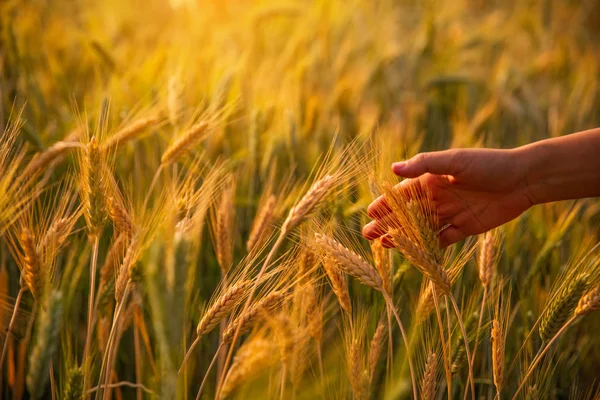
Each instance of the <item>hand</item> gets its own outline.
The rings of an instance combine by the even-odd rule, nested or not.
[[[485,232],[514,219],[533,205],[527,182],[527,164],[523,158],[524,152],[516,150],[476,149],[454,149],[443,151],[419,154],[405,162],[394,163],[392,167],[394,173],[402,177],[409,178],[397,185],[398,190],[404,190],[410,185],[417,185],[416,190],[425,188],[430,192],[436,213],[442,226],[447,224],[451,225],[439,233],[441,246],[445,247],[461,240],[468,236]],[[385,202],[385,197],[381,196],[370,204],[367,211],[368,215],[375,220],[363,227],[363,237],[372,240],[385,234],[381,221],[390,211]],[[389,240],[383,240],[384,247],[392,247]]]

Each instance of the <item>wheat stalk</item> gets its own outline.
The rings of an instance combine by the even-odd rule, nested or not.
[[[162,155],[161,160],[161,165],[165,166],[175,162],[201,139],[209,128],[209,124],[205,121],[198,122],[192,126],[180,137],[173,142]]]
[[[334,178],[330,175],[327,175],[316,182],[312,186],[298,203],[290,211],[283,224],[277,239],[271,248],[258,273],[254,284],[249,294],[242,310],[242,315],[249,309],[251,302],[264,273],[287,236],[296,226],[300,224],[303,220],[327,194],[334,182]],[[223,370],[226,370],[233,356],[233,348],[241,332],[242,325],[238,325],[231,339],[232,346],[230,348],[224,366]],[[226,377],[222,373],[217,390],[217,398],[220,393],[223,381]]]
[[[436,381],[437,361],[437,357],[435,352],[430,352],[428,356],[422,381],[421,390],[421,400],[434,400],[436,391]]]

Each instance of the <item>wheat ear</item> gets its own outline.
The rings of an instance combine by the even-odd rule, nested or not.
[[[203,335],[213,330],[223,319],[229,315],[232,311],[240,302],[249,284],[248,280],[240,283],[232,285],[226,292],[221,295],[207,311],[199,322],[196,329],[197,337],[188,350],[185,356],[179,371],[179,373],[186,363],[189,356]]]
[[[492,352],[493,379],[498,393],[500,393],[504,382],[504,369],[505,331],[504,333],[498,320],[494,319],[492,322],[491,334]]]
[[[438,263],[425,251],[419,248],[417,244],[403,235],[396,229],[388,231],[395,245],[414,266],[430,279],[439,287],[443,294],[450,294],[451,284],[449,277],[443,267]]]
[[[295,206],[290,209],[288,216],[282,226],[282,232],[286,233],[291,231],[309,214],[310,214],[315,207],[325,196],[333,185],[334,177],[330,175],[327,175],[315,182],[299,202]]]
[[[224,380],[220,394],[219,399],[223,399],[229,396],[239,385],[248,380],[258,373],[263,369],[269,365],[273,358],[272,353],[272,345],[266,340],[254,340],[243,346],[238,351],[234,360]]]
[[[161,165],[165,166],[177,161],[177,160],[200,140],[208,129],[209,125],[206,121],[202,121],[197,123],[191,127],[179,138],[172,143],[163,154],[161,158]]]
[[[60,141],[55,143],[42,152],[38,153],[34,156],[26,167],[24,174],[28,176],[36,174],[63,154],[68,150],[81,147],[82,143],[71,141]]]
[[[435,352],[430,352],[428,356],[422,381],[421,390],[421,400],[434,400],[436,391],[436,381],[437,361],[437,357]]]
[[[252,225],[246,247],[249,252],[256,247],[261,245],[272,222],[276,201],[276,197],[272,194],[263,205],[257,214]]]
[[[580,299],[572,317],[566,322],[562,326],[554,335],[543,348],[543,351],[541,347],[539,354],[536,356],[528,370],[519,387],[511,400],[515,400],[538,364],[554,342],[578,319],[596,310],[600,310],[600,284],[590,291]]]
[[[276,240],[264,261],[258,273],[254,284],[250,292],[242,309],[242,314],[248,310],[264,273],[287,236],[296,226],[300,224],[303,220],[318,204],[327,194],[333,185],[334,179],[332,175],[327,175],[314,184],[298,203],[290,211],[284,223]],[[232,345],[229,350],[223,369],[225,372],[233,356],[233,348],[239,336],[242,326],[239,325],[231,340]],[[218,398],[225,377],[222,373],[217,390],[217,396]]]
[[[587,275],[583,274],[574,278],[568,285],[568,287],[559,294],[554,297],[542,315],[539,330],[540,337],[544,343],[548,342],[572,315],[588,285],[587,280]]]
[[[103,147],[105,149],[109,149],[115,146],[123,144],[135,138],[147,128],[154,125],[160,121],[159,116],[149,116],[151,117],[142,118],[137,120],[126,126],[112,135],[104,142]]]
[[[378,323],[370,345],[369,352],[368,360],[369,364],[369,383],[372,384],[376,369],[377,364],[381,355],[385,342],[387,330],[386,327],[385,319],[382,318]]]
[[[35,239],[32,233],[27,227],[23,227],[19,237],[19,241],[23,250],[23,264],[21,273],[21,277],[24,283],[26,288],[30,290],[35,300],[40,300],[42,296],[42,292],[45,281],[42,269],[40,257],[35,243]]]
[[[66,382],[62,398],[65,400],[81,400],[83,397],[83,373],[80,368],[74,368],[69,371],[67,375]]]
[[[323,261],[323,266],[330,282],[332,290],[336,296],[341,307],[347,313],[349,317],[352,317],[352,305],[348,289],[348,285],[345,277],[342,272],[338,267],[337,262],[332,257],[326,256]]]
[[[265,313],[269,313],[282,301],[285,295],[282,291],[274,291],[267,295],[248,310],[232,321],[226,330],[224,331],[222,341],[224,343],[231,343],[235,333],[239,328],[239,335],[243,334],[249,331],[254,323]]]
[[[353,276],[362,283],[379,291],[383,291],[383,283],[382,279],[374,268],[359,255],[344,246],[334,239],[318,233],[315,236],[317,242],[327,253],[331,257],[336,260],[341,268],[348,274]]]

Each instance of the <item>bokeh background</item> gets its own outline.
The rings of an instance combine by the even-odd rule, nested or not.
[[[388,168],[389,162],[427,151],[458,147],[514,147],[538,140],[600,126],[600,2],[594,0],[454,1],[324,0],[318,1],[70,0],[2,0],[0,4],[0,131],[23,105],[23,126],[17,142],[26,145],[30,156],[73,134],[82,118],[91,122],[101,116],[107,119],[107,130],[113,132],[137,119],[160,113],[163,122],[148,129],[142,138],[115,151],[114,170],[119,179],[147,188],[156,167],[156,156],[198,115],[211,109],[220,110],[219,126],[202,145],[202,157],[211,162],[224,161],[230,169],[240,171],[236,208],[235,261],[243,258],[245,241],[261,194],[269,182],[290,179],[303,183],[329,148],[335,152],[354,139],[379,153],[372,170]],[[600,203],[594,199],[539,206],[505,227],[504,252],[499,266],[512,287],[524,336],[535,320],[554,281],[584,243],[597,243]],[[600,320],[596,315],[569,332],[565,349],[552,356],[562,366],[545,368],[549,388],[541,398],[568,398],[576,381],[585,390],[595,384],[600,366]],[[198,304],[209,299],[221,276],[207,233],[199,254]],[[357,237],[370,197],[360,196],[338,211]],[[48,182],[55,182],[76,170],[73,156],[54,166]],[[9,259],[2,266],[12,272],[6,291],[14,297],[18,289],[16,267]],[[120,374],[131,377],[131,359],[124,358],[119,365]],[[359,302],[368,308],[372,298],[354,288]],[[408,275],[407,282],[418,289],[418,274]],[[472,286],[477,278],[472,274],[461,283]],[[192,384],[179,392],[196,393]],[[372,397],[382,396],[381,384]]]

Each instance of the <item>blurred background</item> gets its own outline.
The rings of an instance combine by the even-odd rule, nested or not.
[[[115,158],[115,176],[148,184],[157,166],[157,157],[173,138],[206,109],[219,110],[220,123],[202,145],[204,160],[225,160],[230,170],[242,170],[236,204],[239,233],[235,240],[235,259],[240,261],[260,192],[270,181],[292,176],[297,183],[307,179],[321,156],[330,148],[335,150],[354,140],[379,149],[378,168],[389,169],[389,163],[421,152],[456,147],[514,147],[533,141],[600,126],[600,2],[596,0],[419,1],[407,0],[234,1],[154,0],[1,0],[0,5],[0,131],[23,105],[23,126],[19,139],[31,155],[49,148],[55,142],[72,138],[81,118],[91,122],[101,116],[107,120],[107,130],[113,132],[144,116],[161,114],[161,123],[150,128],[143,139],[120,147]],[[501,269],[516,292],[528,297],[518,304],[523,337],[539,313],[553,281],[582,243],[598,242],[599,202],[587,199],[574,206],[571,201],[537,207],[507,226]],[[569,336],[572,346],[560,354],[562,374],[547,365],[544,373],[553,378],[553,398],[567,398],[575,375],[584,389],[597,381],[600,356],[597,334],[600,320],[591,318],[585,326],[574,329]],[[212,251],[203,249],[200,289],[200,301],[207,301],[221,276]],[[358,233],[369,198],[363,194],[343,215],[361,215],[349,223]],[[68,158],[52,172],[51,183],[74,171],[74,159]],[[130,374],[125,360],[120,370],[123,376]]]

